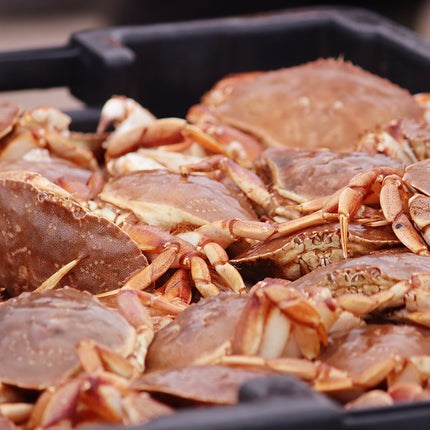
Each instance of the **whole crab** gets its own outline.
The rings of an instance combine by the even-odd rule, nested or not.
[[[157,332],[148,350],[146,364],[148,373],[188,365],[205,365],[221,362],[226,356],[241,354],[247,356],[256,356],[268,359],[282,357],[313,359],[317,357],[322,347],[327,341],[327,334],[341,317],[340,326],[344,326],[347,319],[355,324],[358,319],[333,301],[329,290],[324,287],[306,291],[291,287],[289,282],[281,279],[267,278],[254,285],[248,295],[235,295],[224,293],[201,301],[188,307],[171,323]],[[378,304],[368,302],[368,306],[361,309],[362,312],[367,312]],[[193,344],[193,348],[185,346]]]
[[[353,177],[346,186],[327,198],[303,203],[301,210],[306,206],[316,211],[297,219],[284,223],[283,228],[285,232],[295,232],[304,227],[324,223],[329,214],[337,213],[341,227],[342,246],[345,259],[347,255],[348,222],[356,217],[362,222],[366,222],[366,215],[355,216],[363,204],[379,204],[386,222],[391,224],[394,232],[400,241],[413,252],[424,255],[429,255],[427,231],[428,219],[428,187],[427,172],[430,167],[429,158],[416,163],[410,165],[403,169],[395,169],[388,167],[378,167],[366,172],[362,172]]]
[[[106,219],[89,212],[68,193],[45,178],[34,173],[18,171],[0,173],[0,187],[1,223],[4,233],[0,236],[2,257],[1,262],[0,286],[4,288],[9,296],[19,295],[22,291],[32,291],[64,266],[72,262],[79,263],[69,270],[59,282],[59,286],[66,285],[98,293],[117,288],[133,275],[147,266],[147,260],[136,243],[121,229]]]
[[[79,346],[83,342],[91,343],[107,371],[118,372],[121,377],[132,378],[140,374],[144,368],[146,349],[153,336],[153,328],[149,317],[137,296],[130,291],[118,296],[118,305],[116,309],[109,308],[89,293],[66,287],[58,290],[46,290],[39,292],[25,293],[0,305],[1,334],[1,365],[0,376],[2,397],[1,404],[3,412],[7,403],[10,412],[18,408],[31,397],[28,390],[42,392],[69,378],[73,378],[80,372],[81,366],[91,366],[91,360],[84,348]],[[22,391],[14,391],[11,387],[17,387]],[[67,403],[64,407],[71,407]]]
[[[253,279],[256,283],[263,276],[278,277],[291,280],[295,280],[321,266],[326,266],[343,259],[340,227],[339,223],[328,222],[324,224],[305,228],[295,233],[288,234],[256,243],[236,254],[232,255],[231,263],[235,265],[248,280]],[[400,243],[389,226],[382,226],[376,227],[352,222],[349,226],[348,243],[348,257],[350,258],[371,253],[372,251],[399,246]]]
[[[217,83],[202,99],[202,103],[190,109],[187,115],[189,121],[196,124],[212,123],[231,126],[248,134],[264,146],[280,147],[319,148],[328,148],[339,152],[354,150],[355,146],[362,135],[393,119],[403,118],[422,119],[425,111],[409,93],[388,81],[340,59],[320,59],[314,62],[274,71],[245,73],[229,76]]]

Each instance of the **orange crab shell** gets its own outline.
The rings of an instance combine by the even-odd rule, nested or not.
[[[5,288],[11,297],[26,291],[32,291],[63,266],[74,260],[80,260],[79,264],[60,281],[60,286],[66,285],[97,294],[121,287],[129,278],[147,265],[146,259],[135,242],[117,226],[103,218],[92,214],[72,199],[71,195],[41,176],[27,172],[5,172],[0,174],[0,222],[2,226],[2,233],[0,237],[0,286]]]
[[[20,387],[34,389],[42,389],[53,384],[59,378],[70,375],[79,368],[79,360],[76,346],[81,339],[91,339],[125,356],[133,350],[135,339],[135,331],[119,313],[109,309],[88,293],[69,288],[64,288],[59,290],[48,290],[41,293],[25,293],[4,303],[0,307],[1,334],[0,339],[0,380],[4,383]]]
[[[353,150],[362,135],[393,119],[404,118],[423,119],[423,110],[409,92],[388,81],[342,60],[328,59],[320,59],[311,63],[264,73],[242,74],[236,77],[230,76],[216,84],[202,99],[203,104],[209,106],[212,115],[217,122],[230,125],[248,133],[267,146],[272,147],[329,148],[340,152]],[[197,122],[201,119],[197,109],[192,108],[186,118],[192,122]]]

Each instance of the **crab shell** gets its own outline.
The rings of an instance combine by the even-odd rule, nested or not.
[[[101,175],[97,175],[99,187],[93,190],[89,187],[90,182],[97,176],[93,171],[81,168],[65,159],[49,157],[40,154],[40,159],[38,155],[32,154],[36,157],[14,160],[0,161],[0,172],[15,171],[24,171],[37,173],[43,176],[55,184],[63,188],[72,193],[74,197],[84,201],[94,197],[101,188],[104,182]]]
[[[175,318],[173,322],[156,333],[153,341],[149,347],[146,359],[146,371],[150,372],[194,364],[201,365],[212,362],[216,357],[225,355],[226,351],[230,351],[235,328],[246,301],[246,296],[227,293],[222,293],[217,296],[208,298],[190,306]]]
[[[418,387],[425,386],[429,376],[430,348],[429,338],[430,334],[430,329],[410,325],[370,324],[347,332],[341,331],[330,334],[328,345],[318,358],[321,362],[340,370],[346,372],[345,386],[341,387],[341,379],[316,381],[316,388],[347,399],[361,394],[362,390],[374,388],[385,382],[389,389],[397,386],[414,385]]]
[[[388,289],[396,283],[403,280],[410,281],[413,275],[419,273],[430,273],[430,258],[427,256],[422,256],[415,254],[404,248],[397,248],[388,250],[376,251],[367,255],[340,261],[317,269],[293,282],[291,285],[298,288],[312,288],[316,286],[328,287],[334,296],[338,296],[344,293],[358,293],[366,295],[371,295],[379,291]]]
[[[22,109],[20,105],[7,101],[2,101],[0,104],[0,138],[2,138],[12,131],[13,128],[16,123],[17,122],[22,111]]]
[[[294,148],[268,148],[256,159],[254,167],[257,173],[266,184],[270,184],[272,190],[285,198],[298,203],[332,194],[348,183],[357,173],[367,171],[379,166],[387,166],[401,169],[404,163],[383,154],[375,154],[371,155],[367,153],[354,151],[347,153],[341,153],[325,150],[309,150]]]
[[[81,339],[92,339],[98,343],[124,356],[132,352],[135,340],[135,331],[119,313],[109,309],[88,293],[69,288],[64,288],[59,290],[48,290],[41,293],[25,293],[0,305],[0,325],[1,329],[0,342],[0,380],[4,383],[20,387],[40,390],[51,385],[59,378],[69,376],[78,369],[80,363],[76,346]]]
[[[247,279],[257,280],[264,276],[277,277],[291,280],[295,280],[317,268],[329,265],[329,264],[344,260],[340,240],[340,227],[338,223],[327,223],[322,225],[304,229],[297,233],[257,243],[245,251],[233,257],[231,262],[246,274]],[[349,226],[348,247],[349,257],[357,257],[381,249],[395,246],[399,243],[390,226],[372,227],[352,222]]]
[[[223,405],[236,404],[238,401],[240,387],[245,383],[251,380],[263,377],[274,372],[267,369],[250,369],[237,367],[237,368],[218,365],[202,365],[198,366],[188,366],[160,371],[147,373],[132,382],[131,386],[136,389],[147,391],[153,393],[160,393],[192,402],[194,404],[218,404]]]
[[[320,59],[314,62],[274,71],[230,76],[216,84],[202,99],[202,103],[208,106],[214,118],[218,123],[230,125],[248,133],[260,140],[265,146],[275,147],[328,148],[339,152],[353,150],[359,139],[363,134],[393,119],[404,118],[423,119],[423,110],[407,91],[388,81],[342,60],[328,59]],[[199,122],[200,114],[193,114],[193,107],[186,116],[190,122]]]
[[[97,294],[121,287],[127,279],[147,265],[147,261],[137,245],[128,235],[111,222],[87,211],[73,199],[71,195],[41,176],[27,172],[5,172],[0,174],[0,222],[2,226],[2,233],[0,237],[0,286],[5,288],[11,297],[26,291],[34,290],[59,269],[73,260],[80,260],[79,264],[73,269],[59,282],[60,287],[66,285]]]
[[[213,221],[237,218],[251,220],[258,219],[248,199],[238,190],[206,176],[198,176],[190,175],[186,177],[163,170],[138,171],[112,178],[98,196],[103,201],[125,209],[132,210],[139,219],[148,224],[158,226],[168,230],[183,230],[192,226],[197,227]]]

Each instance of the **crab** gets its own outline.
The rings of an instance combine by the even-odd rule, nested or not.
[[[336,193],[338,189],[344,185],[359,172],[364,172],[379,166],[388,166],[400,169],[404,167],[403,162],[381,154],[370,155],[363,152],[339,153],[326,150],[309,150],[293,148],[268,148],[256,159],[252,170],[239,165],[229,158],[222,156],[213,156],[207,157],[196,163],[183,165],[180,170],[185,175],[198,172],[212,173],[219,172],[227,177],[237,185],[254,204],[260,216],[267,216],[279,222],[299,217],[305,213],[313,211],[326,201],[331,193]],[[381,217],[375,212],[368,208],[368,216]],[[307,172],[306,178],[303,177],[303,171]]]
[[[13,171],[0,173],[1,224],[4,230],[0,236],[2,250],[0,284],[9,296],[15,296],[25,291],[32,291],[64,266],[72,262],[78,263],[58,282],[59,286],[69,285],[78,289],[84,289],[96,294],[117,288],[122,285],[132,276],[147,266],[147,260],[136,243],[122,230],[111,222],[86,210],[83,206],[73,199],[71,195],[42,176],[31,172]]]
[[[0,381],[10,387],[16,387],[23,390],[34,390],[40,392],[55,385],[60,381],[72,377],[78,373],[84,356],[77,346],[80,342],[91,342],[96,345],[100,358],[107,369],[115,369],[128,378],[136,377],[143,371],[145,354],[153,335],[152,322],[137,296],[130,292],[120,295],[117,310],[109,309],[91,294],[66,287],[58,290],[44,290],[39,292],[23,293],[18,297],[10,299],[0,305],[0,315],[2,331],[1,342],[2,365],[0,372]],[[11,410],[16,401],[10,400],[6,390],[6,402],[11,403]]]
[[[353,398],[367,390],[377,387],[384,382],[392,394],[397,387],[414,386],[421,388],[426,385],[429,377],[430,352],[428,339],[430,335],[430,329],[409,325],[370,324],[347,332],[340,331],[331,334],[328,345],[318,358],[321,362],[345,372],[344,378],[338,375],[334,378],[322,378],[315,383],[314,388],[324,392]],[[407,398],[404,391],[403,396]]]
[[[338,261],[343,260],[343,256],[339,223],[328,222],[322,225],[305,228],[296,233],[258,242],[241,252],[231,257],[231,263],[235,265],[247,279],[258,281],[262,276],[279,277],[293,281],[319,267],[326,266]],[[389,226],[374,227],[352,222],[349,226],[348,245],[348,258],[368,254],[375,250],[399,246],[400,243]]]
[[[219,82],[207,93],[203,96],[201,104],[191,108],[187,115],[187,120],[194,124],[210,122],[222,125],[226,124],[248,134],[266,147],[326,148],[340,152],[347,152],[353,150],[362,135],[391,120],[400,118],[423,119],[424,109],[408,92],[388,81],[340,59],[320,59],[314,62],[273,71],[244,73],[229,76]]]
[[[105,155],[109,168],[114,172],[118,163],[117,159],[127,154],[134,154],[134,164],[143,159],[148,153],[147,149],[157,147],[158,151],[152,151],[150,157],[155,158],[162,158],[166,156],[162,152],[184,152],[189,155],[203,156],[210,154],[222,154],[230,157],[240,163],[249,167],[254,159],[261,151],[261,146],[246,135],[234,129],[217,128],[216,130],[206,124],[199,126],[195,126],[180,118],[165,118],[157,119],[146,109],[133,100],[122,96],[114,96],[105,103],[102,110],[98,128],[98,132],[103,132],[109,125],[113,124],[115,128],[105,143],[106,151]]]
[[[306,292],[290,287],[287,280],[267,278],[255,285],[247,296],[227,293],[205,299],[188,307],[171,323],[156,333],[153,341],[149,347],[146,362],[146,372],[161,371],[191,365],[204,365],[220,363],[224,357],[237,354],[267,358],[285,357],[313,359],[318,356],[321,348],[327,341],[327,333],[345,311],[350,317],[343,316],[344,320],[358,321],[354,316],[335,304],[328,289],[319,288]],[[189,348],[185,346],[191,343],[195,346]]]
[[[362,256],[335,262],[326,267],[318,268],[291,283],[292,287],[311,291],[316,287],[328,288],[332,296],[341,308],[370,319],[376,318],[397,323],[413,323],[429,327],[430,323],[429,281],[430,265],[430,259],[426,256],[417,255],[404,248],[397,248],[375,252]],[[363,304],[366,308],[373,301],[374,305],[370,314],[366,316],[360,308]]]
[[[96,134],[86,136],[82,133],[76,133],[69,130],[69,126],[71,121],[70,117],[63,113],[57,109],[50,107],[42,106],[35,109],[27,111],[18,120],[14,125],[13,129],[3,140],[0,155],[0,160],[16,160],[21,158],[28,152],[35,149],[47,149],[51,155],[68,160],[80,167],[95,171],[99,169],[96,154],[100,154],[98,148],[107,136],[105,133]]]
[[[151,320],[137,293],[130,291],[125,291],[118,294],[115,308],[107,307],[91,294],[66,287],[58,290],[46,290],[22,294],[18,297],[9,300],[0,306],[0,318],[2,322],[2,366],[0,378],[5,387],[0,409],[8,413],[9,418],[25,423],[27,428],[44,428],[57,422],[69,419],[75,422],[82,420],[82,407],[90,414],[101,417],[104,422],[115,422],[136,423],[163,413],[171,413],[171,408],[160,404],[148,396],[129,389],[130,382],[143,372],[146,351],[154,332]],[[157,409],[139,413],[139,405]],[[27,415],[17,415],[27,405]],[[37,393],[38,397],[34,406],[30,400]]]
[[[291,204],[303,203],[310,200],[321,198],[334,193],[340,188],[348,183],[350,179],[360,172],[367,171],[379,166],[388,166],[399,169],[403,167],[402,162],[384,154],[369,154],[365,152],[354,151],[341,153],[328,150],[324,150],[289,148],[268,148],[255,160],[254,167],[257,174],[265,184],[270,185],[272,193],[277,194]]]
[[[178,250],[173,268],[179,266],[190,268],[195,262],[200,267],[198,276],[192,276],[195,281],[201,280],[200,292],[205,296],[218,292],[210,282],[210,277],[205,273],[202,257],[206,258],[233,291],[245,293],[247,289],[237,272],[228,262],[229,258],[224,249],[241,238],[248,239],[264,240],[272,234],[275,228],[264,222],[260,222],[247,198],[236,188],[204,175],[190,175],[186,177],[163,170],[137,171],[111,178],[97,198],[102,202],[101,212],[105,214],[109,207],[115,213],[120,210],[131,212],[137,219],[136,223],[129,222],[122,227],[137,240],[142,249],[149,252],[154,251],[158,256],[160,252],[168,252],[173,247]],[[191,251],[199,253],[193,255]]]
[[[26,171],[40,174],[55,184],[70,192],[74,198],[81,202],[85,202],[96,197],[103,187],[105,182],[101,174],[87,169],[82,168],[71,162],[62,158],[56,158],[51,156],[46,150],[40,149],[35,149],[25,154],[22,158],[15,160],[0,161],[0,172],[13,171]]]
[[[348,222],[354,215],[357,209],[374,191],[378,184],[382,184],[380,190],[376,195],[386,219],[392,226],[394,232],[401,242],[412,251],[418,254],[429,255],[428,246],[430,240],[427,236],[426,227],[428,223],[426,215],[428,211],[428,196],[429,192],[426,173],[430,167],[430,160],[426,159],[417,163],[410,165],[403,171],[385,169],[381,172],[378,168],[358,175],[352,179],[339,196],[339,205],[338,209],[342,236],[344,253],[347,252],[346,238],[348,233]]]
[[[396,169],[388,167],[378,167],[366,172],[362,172],[353,177],[346,186],[324,199],[319,199],[302,204],[301,211],[307,206],[311,213],[297,219],[291,220],[283,224],[283,231],[291,233],[297,231],[306,226],[315,225],[326,222],[328,214],[337,213],[341,227],[341,233],[342,247],[345,259],[348,255],[347,242],[349,221],[354,218],[363,204],[379,204],[386,222],[391,224],[394,232],[400,241],[409,249],[417,254],[430,255],[426,226],[428,222],[426,216],[428,209],[428,188],[426,171],[430,168],[429,158],[416,163],[412,164],[403,169]],[[365,217],[360,216],[360,222],[366,222]]]
[[[217,364],[209,365],[193,365],[156,371],[145,373],[132,381],[131,385],[134,389],[141,390],[151,393],[158,393],[170,396],[192,405],[233,405],[238,403],[239,391],[240,387],[245,383],[251,380],[261,378],[274,373],[269,369],[234,368]]]

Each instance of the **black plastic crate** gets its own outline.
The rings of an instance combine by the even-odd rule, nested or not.
[[[235,17],[187,22],[108,28],[75,33],[66,46],[24,51],[0,53],[0,91],[58,87],[68,87],[71,93],[86,104],[86,109],[70,112],[75,129],[94,130],[102,104],[113,94],[122,94],[134,98],[158,116],[183,116],[216,81],[229,73],[256,70],[268,70],[295,65],[323,57],[342,57],[415,93],[430,91],[430,44],[411,31],[369,11],[347,7],[320,7],[303,9],[294,9],[248,17]],[[430,426],[430,402],[403,404],[390,407],[348,411],[326,397],[313,392],[303,383],[291,377],[279,376],[253,381],[241,388],[239,405],[235,406],[184,409],[172,416],[163,417],[143,425],[130,427],[136,430],[267,430],[271,429],[310,430],[378,430],[383,426],[391,430],[426,429]],[[119,427],[99,426],[104,429]]]

